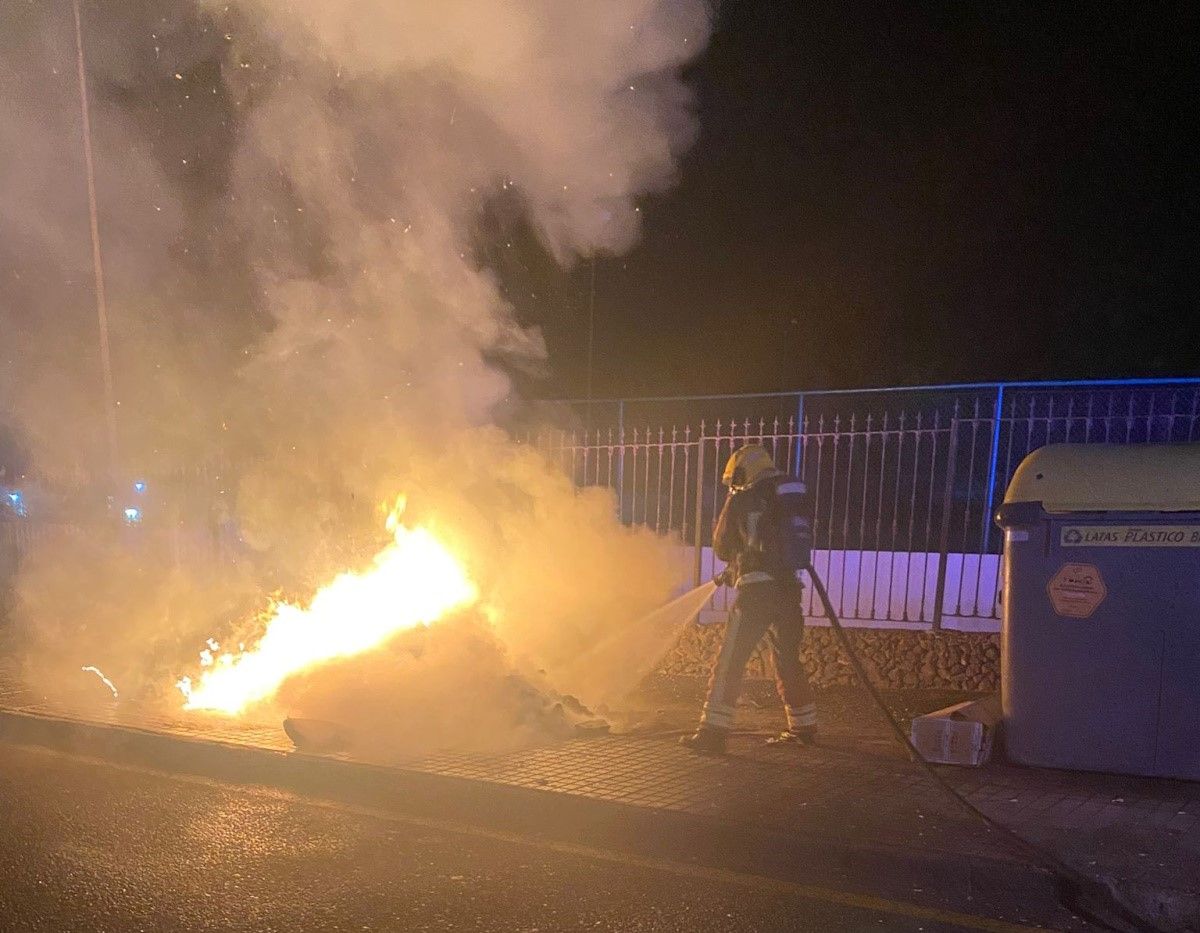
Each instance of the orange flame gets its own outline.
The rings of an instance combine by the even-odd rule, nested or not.
[[[393,537],[365,571],[342,573],[315,594],[307,608],[283,601],[273,606],[261,639],[247,650],[221,652],[219,644],[210,639],[201,656],[202,671],[195,680],[186,676],[176,684],[186,699],[185,708],[237,715],[253,704],[270,699],[288,677],[329,661],[360,654],[382,646],[397,633],[433,622],[454,611],[476,603],[479,590],[451,551],[428,528],[408,528],[399,521],[405,503],[401,499],[388,517],[387,526]]]

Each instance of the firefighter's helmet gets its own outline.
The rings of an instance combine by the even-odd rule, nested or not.
[[[773,458],[765,448],[759,445],[746,445],[735,451],[727,462],[722,481],[730,489],[736,491],[749,486],[763,478],[778,473]]]

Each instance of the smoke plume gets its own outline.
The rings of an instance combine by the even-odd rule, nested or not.
[[[627,249],[638,235],[637,198],[668,187],[694,131],[691,98],[679,70],[703,48],[710,22],[703,0],[609,0],[603,3],[479,0],[243,0],[239,3],[144,0],[126,5],[82,5],[119,425],[120,476],[101,480],[106,460],[70,8],[32,3],[5,11],[0,48],[0,409],[46,483],[125,490],[134,477],[151,476],[142,527],[49,536],[27,552],[18,584],[17,621],[32,669],[44,682],[90,663],[147,694],[158,692],[209,634],[228,634],[271,591],[305,597],[337,571],[361,565],[379,545],[379,504],[407,492],[413,520],[429,520],[460,545],[485,591],[490,618],[428,634],[436,649],[395,668],[409,704],[436,680],[438,703],[519,669],[553,680],[586,645],[668,597],[678,577],[668,542],[619,526],[605,492],[582,491],[505,433],[502,425],[519,407],[509,376],[553,367],[536,327],[507,302],[477,247],[485,217],[528,224],[558,262]],[[335,695],[315,672],[306,677],[310,696]],[[85,504],[60,504],[72,524]]]

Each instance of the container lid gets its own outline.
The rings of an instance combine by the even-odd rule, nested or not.
[[[1016,471],[1007,491],[1005,502],[1041,502],[1047,512],[1092,511],[1200,511],[1200,444],[1053,444],[1034,451],[1025,458]]]

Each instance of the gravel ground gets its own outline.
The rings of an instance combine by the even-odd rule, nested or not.
[[[999,634],[871,629],[849,629],[848,633],[856,652],[877,684],[894,689],[946,689],[981,692],[994,691],[998,685],[1000,657]],[[813,685],[819,687],[853,686],[854,673],[832,628],[810,624],[806,630],[800,655]],[[705,678],[724,637],[724,625],[688,626],[661,665],[661,673]],[[770,661],[764,643],[750,659],[746,669],[749,677],[770,678]]]

